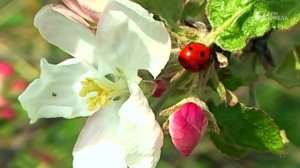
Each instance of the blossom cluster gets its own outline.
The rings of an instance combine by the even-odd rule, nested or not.
[[[43,38],[52,44],[62,49],[72,57],[56,65],[48,63],[44,58],[40,62],[41,72],[40,77],[32,82],[18,98],[22,106],[27,112],[31,125],[41,118],[54,118],[61,117],[69,119],[79,117],[88,117],[87,121],[78,138],[73,151],[73,167],[78,168],[86,167],[139,168],[154,168],[159,160],[163,143],[163,132],[140,86],[142,79],[137,72],[142,69],[149,72],[154,79],[159,75],[169,60],[171,49],[171,39],[165,24],[154,19],[152,14],[139,5],[131,1],[123,0],[94,0],[90,1],[78,0],[63,0],[63,4],[49,4],[40,9],[34,19],[34,24]],[[189,155],[203,135],[207,124],[205,113],[198,104],[188,103],[175,111],[168,119],[170,131],[175,147],[186,156]],[[163,85],[163,81],[156,80],[157,89],[153,96],[161,96],[168,86]],[[183,139],[181,135],[188,135],[188,140]],[[183,146],[187,141],[189,146]]]

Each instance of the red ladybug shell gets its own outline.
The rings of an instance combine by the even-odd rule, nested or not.
[[[181,51],[179,56],[178,59],[181,65],[187,70],[193,71],[194,72],[198,72],[202,70],[206,70],[208,68],[211,61],[211,52],[210,48],[200,43],[196,43],[192,42],[184,47]]]

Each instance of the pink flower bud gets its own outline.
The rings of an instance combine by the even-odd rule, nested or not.
[[[1,63],[0,61],[0,76],[7,77],[9,77],[13,75],[14,73],[14,69],[12,65],[10,64],[12,63],[2,61]]]
[[[206,115],[206,114],[202,108],[196,104],[192,102],[190,102],[183,104],[178,110],[170,115],[169,120],[169,130],[173,144],[175,145],[176,149],[182,153],[186,157],[190,155],[192,151],[196,146],[199,141],[205,132],[208,122]]]
[[[162,96],[167,89],[168,86],[167,86],[166,82],[162,79],[157,79],[159,80],[155,80],[156,87],[154,92],[153,95],[154,97],[158,97]]]
[[[0,111],[0,119],[7,120],[7,121],[10,120],[14,119],[16,115],[15,111],[9,106],[7,106],[3,107]]]

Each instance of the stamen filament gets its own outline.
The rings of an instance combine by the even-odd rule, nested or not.
[[[97,80],[92,78],[87,78],[81,82],[82,86],[83,86],[79,93],[80,96],[83,97],[90,96],[87,100],[87,108],[89,111],[93,111],[97,109],[99,107],[106,105],[110,102],[114,100],[116,97],[125,98],[129,93],[127,86],[127,84],[125,80],[120,80],[124,78],[122,78],[118,81],[110,83],[102,81]]]

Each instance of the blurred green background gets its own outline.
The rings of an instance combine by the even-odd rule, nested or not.
[[[45,4],[53,3],[59,1],[25,0],[0,0],[0,61],[11,64],[13,71],[12,75],[0,77],[0,168],[66,168],[71,167],[72,161],[72,149],[75,143],[80,130],[83,126],[86,119],[82,118],[70,120],[58,119],[42,119],[33,125],[29,125],[29,120],[25,111],[23,111],[18,102],[17,97],[22,91],[24,87],[39,75],[39,64],[40,58],[45,58],[51,63],[57,63],[69,57],[69,56],[57,48],[42,39],[33,25],[34,14]],[[265,111],[269,112],[281,129],[286,129],[288,139],[292,142],[286,145],[286,155],[282,156],[272,154],[251,152],[240,160],[233,160],[228,158],[216,149],[210,140],[207,133],[189,158],[185,158],[177,152],[170,141],[169,135],[166,135],[161,157],[158,168],[255,168],[275,167],[294,168],[300,167],[300,88],[284,88],[276,82],[261,75],[258,81],[255,85],[255,96],[257,101],[257,105]],[[292,39],[300,42],[300,32],[299,25],[286,32],[277,32],[277,39],[288,41]],[[240,101],[247,104],[248,100],[248,87],[240,87],[235,92],[238,96]],[[286,54],[285,51],[287,43],[282,43],[281,49],[276,53]]]

